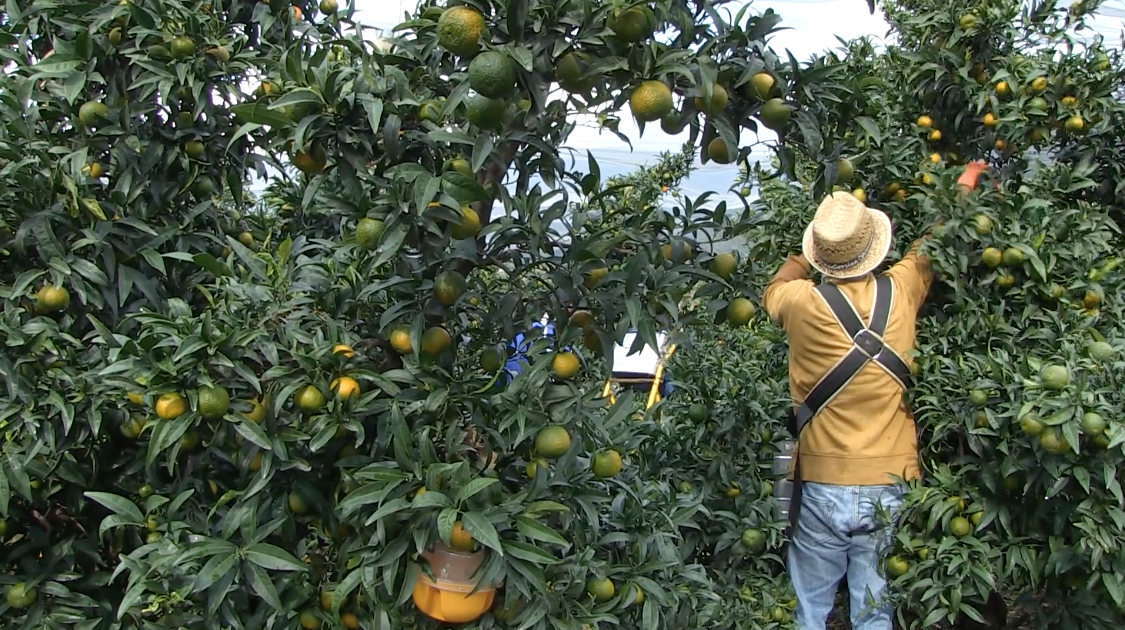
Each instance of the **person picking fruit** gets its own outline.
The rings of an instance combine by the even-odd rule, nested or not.
[[[902,504],[902,493],[894,484],[893,475],[909,480],[920,476],[915,422],[903,396],[911,381],[909,353],[915,345],[916,315],[927,297],[933,276],[929,260],[919,250],[926,236],[914,243],[908,254],[882,274],[875,273],[889,253],[894,236],[888,215],[870,208],[849,192],[835,192],[821,203],[804,234],[802,254],[789,256],[767,286],[761,303],[772,319],[786,331],[789,345],[789,381],[794,407],[789,421],[796,440],[788,569],[797,597],[796,620],[799,630],[823,630],[834,603],[838,582],[846,573],[851,594],[851,617],[853,630],[891,630],[891,607],[880,601],[885,582],[878,569],[880,549],[890,541],[890,530],[875,526],[876,504],[894,514]],[[958,183],[972,190],[986,165],[976,161],[968,166]],[[823,277],[819,285],[808,278],[814,269]]]

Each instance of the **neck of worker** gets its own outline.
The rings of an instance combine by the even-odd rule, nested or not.
[[[845,284],[864,281],[873,276],[873,272],[869,272],[859,276],[847,278],[826,277],[826,280],[834,284]]]

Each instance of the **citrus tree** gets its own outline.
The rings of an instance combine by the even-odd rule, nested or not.
[[[1120,54],[1095,37],[1085,22],[1098,3],[1024,5],[1018,2],[942,3],[912,0],[882,4],[893,34],[886,48],[861,39],[813,61],[801,74],[818,78],[793,88],[816,121],[823,152],[795,158],[791,172],[800,188],[779,183],[763,186],[763,207],[774,211],[751,249],[756,259],[776,265],[798,246],[796,240],[825,190],[843,187],[892,217],[898,256],[923,234],[933,235],[924,246],[938,276],[920,317],[912,403],[919,426],[925,481],[910,484],[906,507],[885,564],[902,622],[912,627],[968,622],[999,627],[1010,604],[1032,609],[1035,628],[1119,628],[1125,595],[1120,576],[1123,443],[1121,380],[1120,252],[1121,150]],[[989,167],[976,191],[964,192],[955,183],[967,160],[983,160]]]
[[[600,225],[601,176],[596,160],[564,149],[578,111],[616,133],[623,115],[678,131],[688,124],[711,160],[732,160],[744,150],[738,130],[770,126],[799,146],[807,140],[790,119],[804,111],[787,95],[794,71],[762,43],[778,24],[777,15],[731,14],[723,2],[478,1],[422,6],[385,46],[367,43],[346,2],[127,0],[119,3],[7,3],[3,23],[7,72],[1,79],[0,277],[4,435],[0,503],[5,620],[14,627],[149,628],[436,627],[441,621],[483,627],[714,627],[724,604],[704,563],[683,554],[685,531],[697,527],[698,503],[668,492],[667,479],[644,476],[661,430],[655,421],[635,422],[629,396],[608,407],[599,394],[613,343],[634,327],[643,342],[701,319],[744,325],[754,312],[736,259],[711,255],[709,239],[755,226],[747,210],[701,198],[680,200],[672,213],[650,205],[619,207],[625,227]],[[559,324],[556,336],[534,338],[520,376],[502,377],[506,342],[546,312]],[[245,192],[249,177],[274,174],[261,206]],[[702,309],[680,309],[683,287],[697,283]]]

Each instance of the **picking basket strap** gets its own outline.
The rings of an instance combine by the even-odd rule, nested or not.
[[[860,316],[846,296],[833,284],[824,284],[817,287],[817,291],[823,298],[840,326],[852,341],[853,347],[813,388],[793,415],[792,432],[798,437],[807,423],[847,386],[868,361],[874,361],[905,390],[909,387],[911,374],[906,362],[891,348],[885,344],[882,335],[885,331],[893,303],[894,286],[890,278],[884,276],[877,279],[875,295],[870,326],[865,326]]]

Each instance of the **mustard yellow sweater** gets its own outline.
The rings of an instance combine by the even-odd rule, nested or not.
[[[892,474],[911,480],[919,475],[917,437],[913,415],[904,403],[903,390],[879,367],[869,362],[836,398],[823,408],[804,430],[799,441],[801,477],[806,481],[845,485],[880,485],[893,483]],[[851,349],[851,343],[822,299],[813,294],[815,285],[809,278],[810,268],[803,256],[790,256],[772,279],[763,295],[763,307],[788,335],[790,390],[794,403],[799,405],[819,380]],[[908,362],[915,343],[917,314],[928,293],[932,277],[929,261],[917,253],[921,241],[915,243],[908,255],[885,272],[893,281],[895,292],[884,341]],[[876,278],[870,274],[860,279],[836,283],[865,321],[869,324]]]

